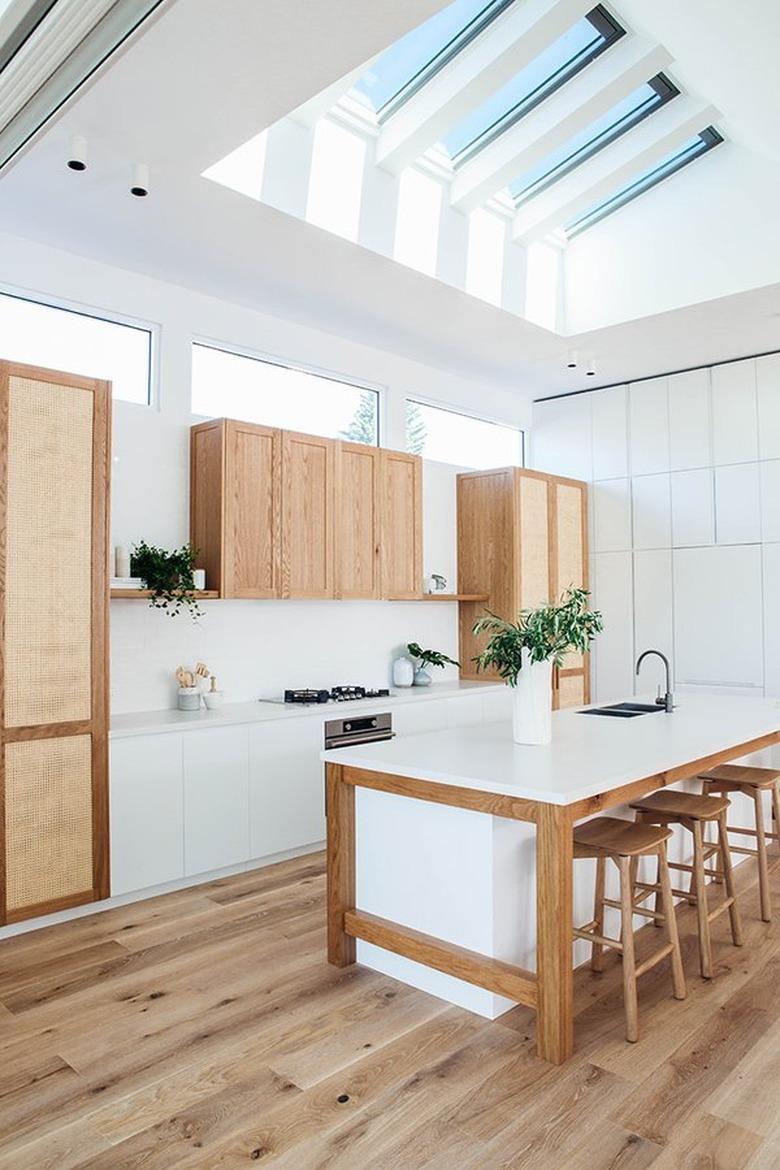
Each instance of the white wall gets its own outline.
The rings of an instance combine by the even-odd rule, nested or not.
[[[591,480],[591,550],[594,605],[605,612],[605,629],[594,650],[595,699],[622,699],[635,688],[633,663],[640,650],[655,646],[672,658],[677,690],[693,687],[780,697],[780,646],[777,616],[780,573],[780,355],[772,355],[536,404],[530,446],[532,467]],[[661,671],[648,662],[635,689],[646,691],[661,681]]]
[[[405,440],[405,397],[410,393],[521,426],[530,422],[530,403],[522,397],[292,322],[14,237],[0,234],[1,291],[20,292],[153,324],[156,330],[155,404],[149,408],[115,402],[112,501],[113,543],[129,544],[142,538],[170,547],[188,539],[188,443],[193,416],[190,410],[191,343],[194,337],[241,347],[355,378],[382,387],[382,445],[403,448]],[[172,701],[171,673],[179,663],[203,659],[217,674],[230,700],[242,701],[289,686],[349,683],[386,684],[391,657],[400,645],[414,639],[458,656],[456,606],[367,602],[211,602],[199,627],[184,617],[173,620],[137,601],[112,602],[111,700],[115,712],[168,707]],[[425,572],[441,571],[455,583],[454,469],[432,464],[424,469]]]

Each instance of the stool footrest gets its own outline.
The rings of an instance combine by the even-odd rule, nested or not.
[[[737,853],[741,855],[754,856],[758,856],[758,850],[749,848],[732,845],[730,848],[732,853]]]
[[[575,937],[583,939],[592,943],[596,943],[615,950],[622,952],[623,947],[620,941],[607,937],[586,928],[573,928],[572,932]]]
[[[708,913],[709,920],[712,921],[726,911],[735,903],[735,897],[728,897]]]
[[[637,978],[658,964],[663,959],[670,955],[674,949],[672,943],[667,943],[651,955],[641,963],[637,965],[635,973]]]
[[[727,829],[729,833],[732,833],[756,837],[758,836],[758,831],[754,828],[741,827],[728,825]],[[764,835],[767,840],[780,840],[780,833],[764,829]],[[734,845],[731,850],[734,850]]]
[[[691,864],[673,862],[668,863],[670,869],[680,870],[689,873],[694,872],[694,868]],[[724,876],[724,871],[716,867],[704,867],[703,871],[706,875],[721,878]],[[712,856],[718,849],[714,849],[708,856]]]

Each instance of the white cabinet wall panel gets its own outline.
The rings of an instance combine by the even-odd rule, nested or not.
[[[712,389],[713,443],[713,461],[716,466],[755,461],[758,457],[758,434],[755,360],[751,359],[713,367],[711,373]]]
[[[759,467],[757,463],[722,466],[715,469],[715,493],[716,539],[718,544],[758,543],[761,539],[761,513]]]
[[[684,683],[763,687],[762,550],[757,544],[676,550],[673,555],[675,654],[677,679]]]
[[[633,518],[633,549],[667,549],[671,547],[671,510],[670,477],[668,473],[659,475],[635,476],[631,482]]]
[[[669,420],[667,379],[659,378],[629,385],[630,474],[634,476],[668,471],[670,466],[669,457]]]
[[[628,476],[628,446],[627,387],[619,386],[592,393],[593,479],[597,481],[624,477]]]
[[[246,726],[203,730],[183,736],[185,875],[192,875],[238,864],[249,859],[249,757],[248,730]]]
[[[448,699],[445,704],[445,712],[448,727],[469,726],[479,725],[483,722],[484,712],[483,697],[478,694],[474,694]]]
[[[711,466],[710,371],[706,368],[673,375],[668,379],[669,401],[670,452],[670,465],[672,470],[681,470]]]
[[[696,470],[675,472],[671,474],[672,541],[674,547],[683,547],[713,544],[715,539],[714,476],[711,468]]]
[[[759,458],[763,460],[772,459],[780,459],[780,354],[772,354],[756,359],[757,394],[758,402]]]
[[[114,896],[171,882],[184,877],[184,825],[182,739],[181,735],[151,735],[112,741],[110,748],[110,821],[111,895]]]
[[[780,699],[780,542],[764,545],[763,554],[764,645],[765,663],[765,695]]]
[[[448,726],[449,720],[448,702],[444,699],[427,701],[418,705],[411,704],[393,709],[393,728],[397,734],[414,734],[437,730],[443,730]]]
[[[780,542],[780,460],[770,460],[760,464],[761,518],[761,531],[763,542]]]
[[[631,521],[629,479],[603,481],[592,484],[591,490],[594,522],[593,545],[595,552],[623,551],[631,548]]]
[[[588,393],[555,399],[534,404],[533,425],[530,440],[530,466],[535,469],[584,480],[593,479],[591,449],[591,406]]]
[[[634,693],[633,678],[634,655],[632,609],[632,558],[630,552],[596,553],[594,560],[594,603],[604,615],[604,630],[594,642],[595,671],[595,701],[623,700]]]
[[[265,723],[250,728],[250,788],[249,799],[250,857],[260,857],[323,841],[325,834],[324,792],[324,768],[318,757],[323,745],[323,720],[316,717]]]
[[[672,662],[674,656],[673,617],[672,554],[669,548],[634,552],[634,632],[636,656],[649,648],[661,650]],[[640,676],[635,678],[634,693],[647,693],[655,690],[659,684],[665,690],[665,673],[663,665],[657,658],[650,658],[643,663]]]

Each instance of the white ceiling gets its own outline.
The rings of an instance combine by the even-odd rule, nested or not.
[[[199,177],[207,166],[375,54],[442,5],[442,0],[398,0],[380,5],[358,0],[263,0],[177,0],[169,5],[0,179],[0,222],[4,230],[305,322],[469,376],[540,396],[589,384],[583,377],[564,377],[565,354],[576,339],[557,336],[443,284]],[[780,7],[771,0],[756,0],[750,7],[760,28],[734,31],[734,5],[724,0],[653,0],[619,0],[620,15],[668,45],[685,67],[684,86],[713,100],[726,113],[725,129],[760,151],[780,157],[773,127],[780,118],[780,93],[771,56],[780,39]],[[598,353],[598,385],[780,347],[780,284],[597,331],[581,342]],[[63,166],[71,134],[84,134],[90,142],[90,170],[80,177]],[[151,198],[136,201],[127,194],[129,167],[138,160],[151,166]]]

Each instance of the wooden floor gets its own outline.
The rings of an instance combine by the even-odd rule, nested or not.
[[[306,1170],[318,1167],[463,1168],[532,1167],[536,1170],[619,1168],[777,1170],[780,1162],[780,867],[772,872],[778,917],[772,926],[758,922],[755,887],[742,896],[747,946],[737,951],[727,940],[727,915],[714,926],[717,978],[705,984],[697,976],[692,911],[679,913],[690,996],[683,1004],[672,1000],[666,963],[645,976],[640,983],[640,1043],[624,1043],[619,965],[610,959],[603,976],[577,975],[577,1053],[567,1066],[555,1069],[535,1058],[533,1015],[520,1007],[493,1024],[357,966],[338,972],[324,962],[324,859],[315,855],[0,942],[0,1168],[240,1167],[255,1163]],[[740,867],[743,884],[753,865]]]

